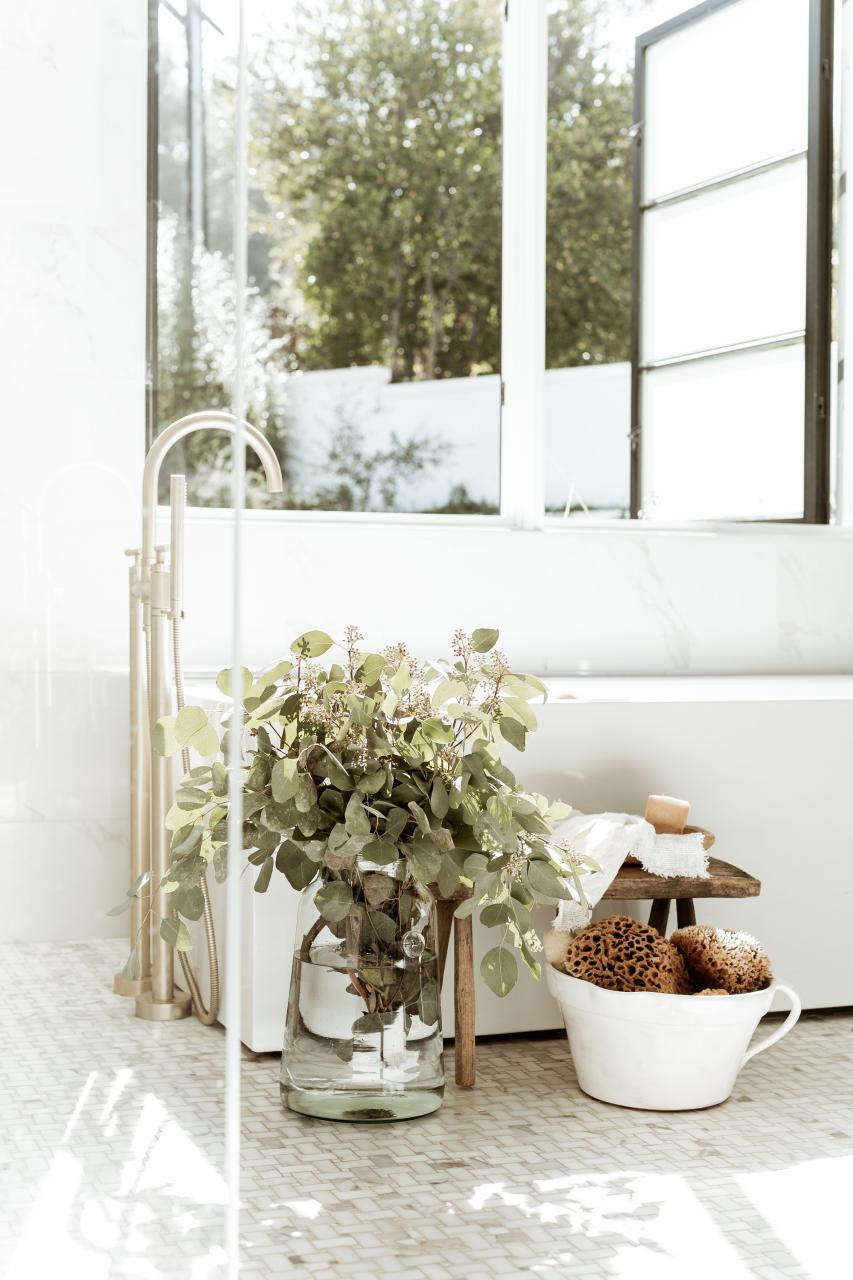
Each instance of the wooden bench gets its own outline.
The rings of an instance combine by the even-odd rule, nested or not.
[[[715,858],[710,858],[708,878],[659,877],[636,865],[623,865],[601,900],[652,901],[649,924],[665,937],[672,900],[676,902],[677,922],[679,927],[696,923],[694,899],[730,899],[759,896],[761,886],[760,881],[739,868]],[[432,889],[437,901],[439,982],[443,979],[451,931],[454,935],[455,1082],[460,1087],[474,1087],[476,1075],[475,1052],[475,1007],[473,937],[473,918],[455,919],[454,912],[459,903],[471,896],[471,889],[461,885],[450,898],[443,899],[434,884]]]

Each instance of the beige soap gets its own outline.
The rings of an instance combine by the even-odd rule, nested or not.
[[[650,795],[647,799],[644,818],[655,827],[657,834],[681,834],[686,823],[690,807],[689,802],[679,799],[663,795]]]

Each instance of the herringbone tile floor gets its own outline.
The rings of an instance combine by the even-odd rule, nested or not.
[[[314,1280],[489,1280],[493,1277],[647,1280],[842,1280],[853,1273],[847,1242],[853,1187],[853,1014],[807,1016],[783,1044],[747,1065],[730,1102],[711,1111],[675,1114],[630,1112],[595,1102],[579,1093],[564,1040],[505,1040],[480,1046],[478,1086],[468,1093],[449,1085],[443,1107],[433,1117],[405,1124],[359,1127],[315,1122],[281,1111],[275,1057],[245,1054],[243,1076],[242,1280],[289,1276]],[[0,1273],[8,1280],[221,1280],[224,1186],[221,1175],[224,1035],[190,1020],[170,1025],[143,1024],[109,988],[122,948],[113,942],[61,946],[0,946]]]

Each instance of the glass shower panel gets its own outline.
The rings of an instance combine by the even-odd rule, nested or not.
[[[806,252],[806,159],[802,158],[735,184],[649,211],[643,221],[642,362],[650,361],[803,329],[805,310]]]
[[[668,367],[643,374],[641,385],[641,418],[644,423],[642,516],[667,520],[736,518],[783,519],[803,516],[803,455],[804,349],[801,342],[784,348],[735,354],[706,361]]]
[[[644,127],[644,197],[647,201],[771,157],[807,148],[809,0],[739,0],[653,44],[646,53],[647,93]]]

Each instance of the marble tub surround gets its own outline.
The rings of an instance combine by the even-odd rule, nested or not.
[[[849,1070],[853,1015],[806,1015],[789,1040],[746,1066],[728,1103],[713,1110],[682,1114],[636,1113],[593,1101],[580,1094],[563,1038],[509,1039],[482,1044],[478,1085],[473,1092],[448,1086],[444,1107],[426,1120],[388,1126],[328,1126],[280,1110],[275,1055],[243,1054],[241,1280],[275,1280],[284,1275],[316,1280],[490,1280],[494,1277],[568,1276],[581,1280],[838,1280],[848,1263],[847,1218],[853,1187],[853,1079]],[[117,1000],[109,990],[121,944],[108,940],[88,944],[0,946],[0,1273],[8,1280],[223,1280],[222,1109],[223,1035],[191,1021],[154,1027],[133,1018],[131,1002]]]

